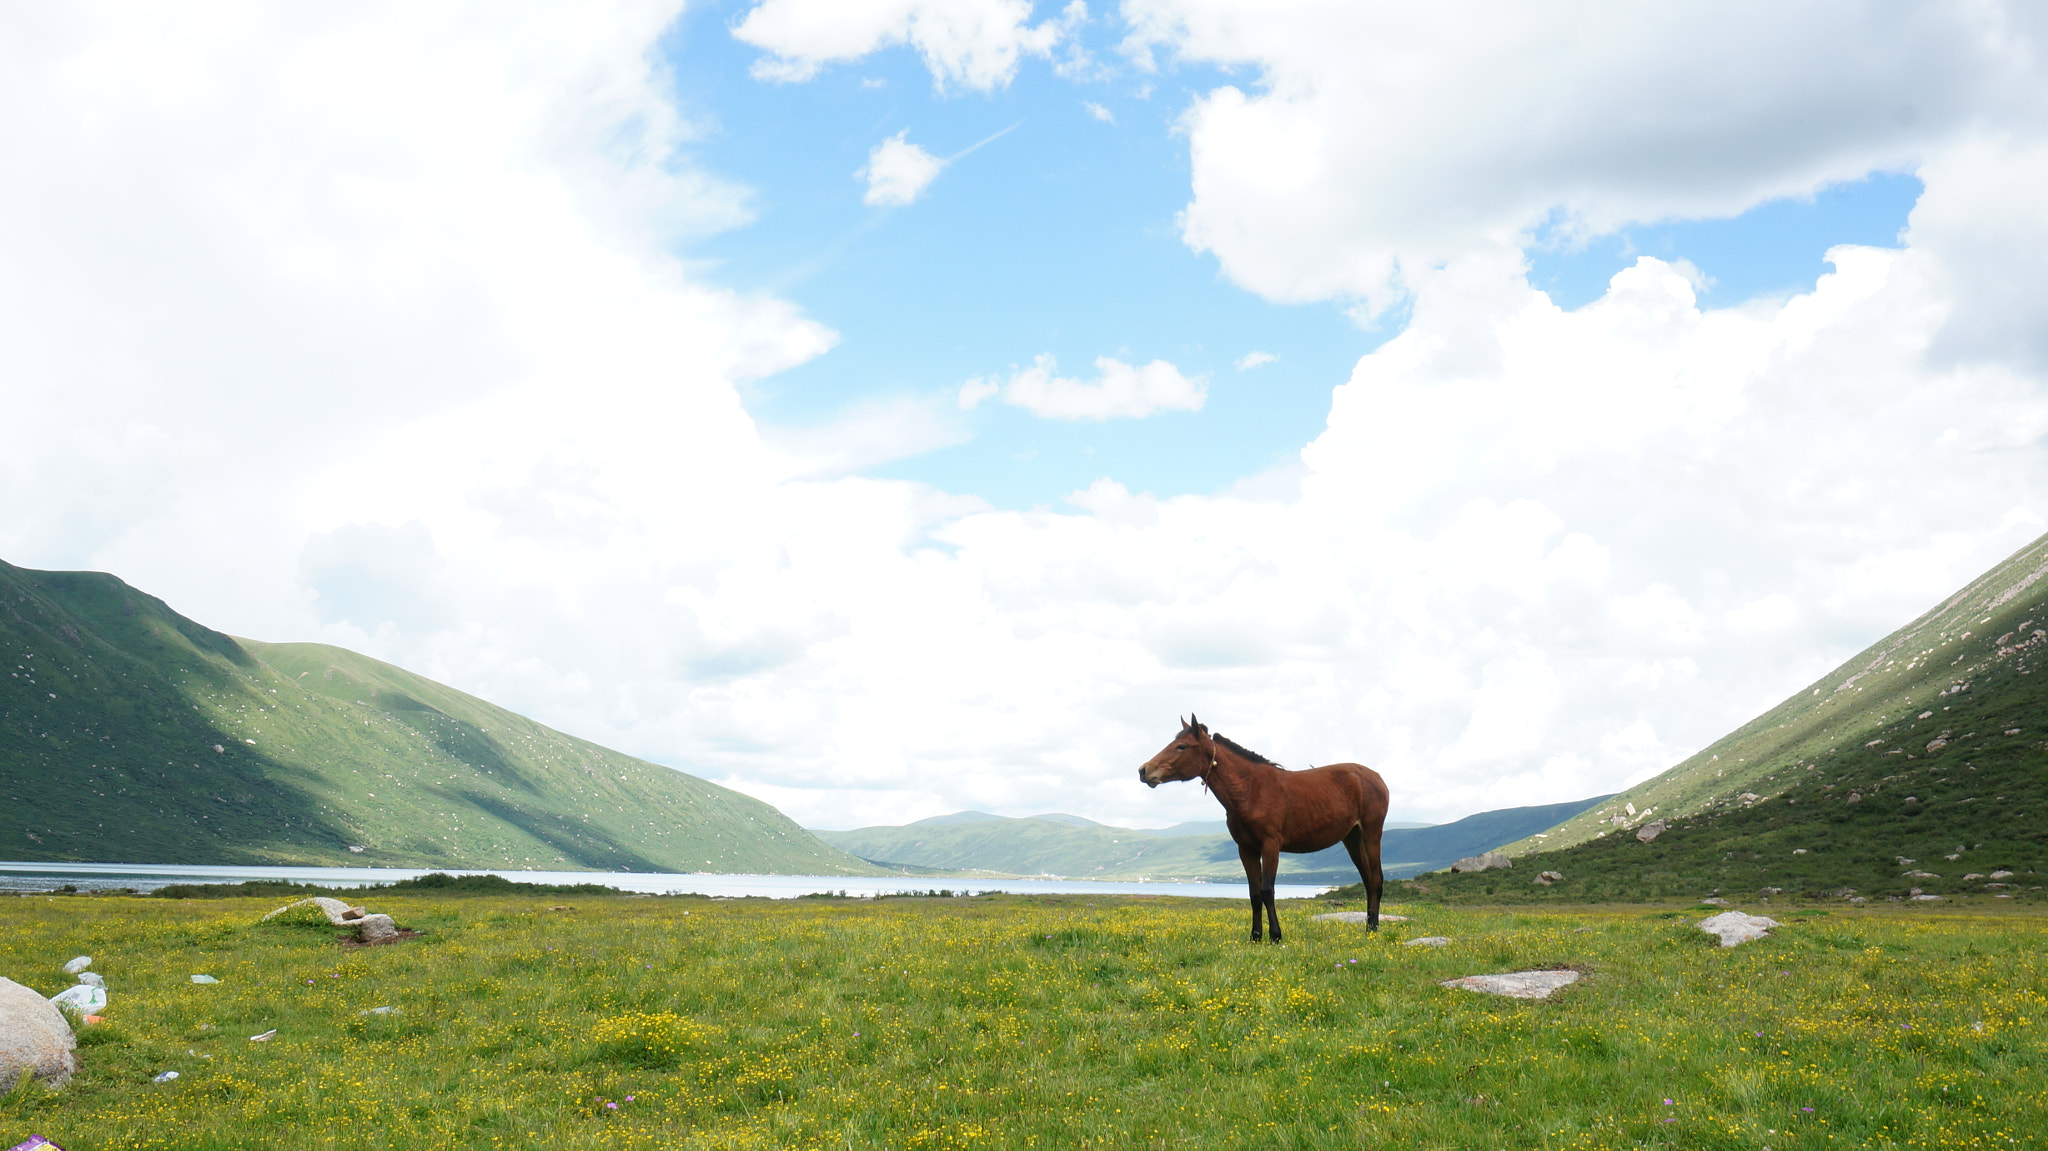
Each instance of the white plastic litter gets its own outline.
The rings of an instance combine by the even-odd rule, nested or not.
[[[78,983],[102,988],[106,985],[103,977],[97,973],[89,971],[77,974]]]
[[[277,1029],[273,1029],[260,1034],[249,1037],[251,1041],[260,1042],[268,1041],[277,1034]]]
[[[173,1070],[168,1070],[154,1077],[152,1081],[156,1083],[165,1083],[179,1078],[180,1072]]]
[[[62,970],[67,974],[75,975],[89,967],[92,962],[92,957],[81,955],[64,964]]]
[[[215,984],[220,981],[216,978],[207,974],[194,974],[189,977],[192,984]]]
[[[82,1015],[96,1014],[106,1006],[109,996],[104,988],[80,983],[48,999],[61,1009],[68,1008]]]
[[[359,1012],[360,1015],[388,1015],[400,1013],[398,1008],[390,1006],[380,1006]]]

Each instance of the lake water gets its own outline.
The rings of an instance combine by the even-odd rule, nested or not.
[[[498,874],[517,882],[560,884],[596,883],[632,892],[740,897],[792,898],[815,893],[840,893],[857,896],[919,893],[936,889],[979,892],[1139,895],[1247,899],[1244,883],[1124,882],[1049,879],[891,878],[885,877],[508,871],[471,871],[446,869],[255,867],[0,862],[0,893],[35,892],[71,885],[82,891],[130,888],[145,892],[173,884],[285,880],[338,888],[389,883],[438,871],[454,875]],[[1331,889],[1328,885],[1282,885],[1275,886],[1276,898],[1307,898]]]

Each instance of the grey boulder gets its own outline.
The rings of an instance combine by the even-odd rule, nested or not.
[[[1487,975],[1478,975],[1443,981],[1440,986],[1524,999],[1543,999],[1580,978],[1580,972],[1569,970],[1546,970]]]
[[[1769,917],[1753,916],[1737,911],[1729,911],[1701,920],[1698,925],[1698,929],[1719,938],[1721,947],[1733,947],[1768,935],[1768,929],[1780,925]]]
[[[1477,856],[1461,859],[1452,864],[1450,868],[1452,872],[1477,872],[1497,868],[1510,870],[1513,866],[1512,861],[1504,854],[1489,850]]]
[[[364,914],[363,908],[351,906],[341,901],[327,897],[313,897],[288,904],[262,916],[263,920],[267,920],[299,907],[312,906],[321,911],[330,923],[337,926],[353,926]]]
[[[361,941],[367,944],[397,939],[398,933],[393,920],[389,915],[378,913],[365,915],[354,921]]]
[[[0,977],[0,1084],[13,1085],[26,1070],[50,1087],[62,1087],[76,1070],[75,1037],[58,1008],[32,989]]]

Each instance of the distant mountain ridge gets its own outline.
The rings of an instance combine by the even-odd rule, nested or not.
[[[1020,818],[999,817],[980,812],[961,812],[901,825],[813,833],[855,856],[883,865],[948,870],[970,874],[1104,879],[1241,880],[1244,871],[1221,820],[1187,823],[1164,829],[1113,828],[1076,816],[1054,814]],[[1436,869],[1552,825],[1608,798],[1604,796],[1574,802],[1480,813],[1447,825],[1391,828],[1382,836],[1382,860],[1388,875],[1399,877]],[[1355,882],[1357,876],[1342,846],[1314,854],[1282,856],[1282,878],[1294,882]]]
[[[0,761],[0,859],[64,861],[875,875],[883,870],[831,848],[764,803],[694,777],[580,740],[394,666],[333,646],[242,641],[200,625],[109,574],[31,570],[0,562]]]

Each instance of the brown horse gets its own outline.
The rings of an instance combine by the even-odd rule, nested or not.
[[[1390,793],[1379,773],[1356,763],[1342,763],[1290,772],[1219,734],[1213,735],[1191,715],[1176,738],[1138,770],[1147,787],[1199,777],[1225,808],[1228,828],[1248,877],[1252,910],[1251,941],[1260,941],[1262,906],[1275,944],[1282,941],[1274,898],[1279,852],[1312,853],[1343,841],[1368,893],[1368,929],[1377,930],[1382,892],[1381,839]]]

